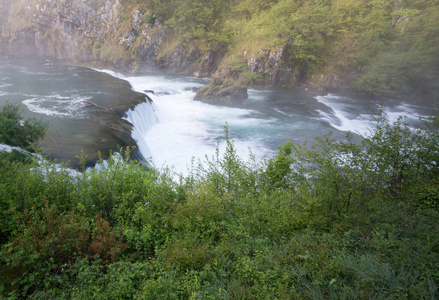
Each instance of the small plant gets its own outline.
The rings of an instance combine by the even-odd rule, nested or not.
[[[154,25],[156,20],[156,15],[153,13],[149,14],[145,14],[142,19],[142,22],[145,23],[149,24]]]
[[[385,298],[437,298],[439,254],[438,195],[438,136],[439,118],[435,115],[418,128],[411,128],[401,119],[392,125],[382,116],[377,116],[378,126],[360,143],[355,143],[349,134],[344,141],[337,141],[329,134],[317,139],[315,146],[287,144],[280,147],[277,155],[258,164],[250,152],[250,162],[244,162],[237,154],[233,141],[229,139],[229,127],[225,127],[225,150],[194,164],[190,177],[180,177],[178,184],[170,170],[147,169],[129,159],[129,149],[100,163],[97,168],[83,169],[83,173],[74,179],[61,170],[53,171],[50,165],[25,164],[7,159],[0,161],[0,240],[3,244],[0,254],[0,297],[104,299],[120,298],[171,299],[234,299]],[[86,157],[83,152],[78,158],[83,166]]]

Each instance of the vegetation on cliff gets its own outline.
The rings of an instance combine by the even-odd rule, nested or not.
[[[29,3],[24,1],[6,1],[0,14],[6,21],[0,22],[4,42],[15,45],[17,50],[26,48],[19,42],[21,36],[35,41],[40,55],[53,56],[66,60],[111,64],[116,67],[140,71],[166,70],[180,73],[210,76],[215,73],[227,77],[247,86],[260,86],[293,85],[299,81],[308,83],[318,88],[338,87],[351,88],[367,93],[389,97],[424,97],[431,100],[439,92],[439,8],[435,0],[342,0],[304,1],[290,0],[221,0],[215,1],[193,0],[114,0],[86,1],[74,4],[70,1],[65,1],[58,5],[46,0],[34,0]]]
[[[47,163],[0,159],[0,242],[0,294],[1,298],[112,299],[257,299],[265,298],[298,299],[344,298],[373,299],[404,298],[437,299],[439,279],[439,227],[438,140],[439,118],[436,114],[417,129],[410,128],[402,118],[394,124],[387,123],[383,117],[377,116],[378,125],[361,144],[354,144],[349,133],[345,142],[337,142],[329,135],[319,138],[312,148],[287,143],[280,147],[277,156],[258,163],[251,156],[247,162],[238,157],[226,130],[227,150],[195,165],[189,175],[178,179],[168,170],[148,169],[129,159],[129,149],[121,156],[113,156],[109,161],[75,175],[66,168]],[[85,154],[79,154],[78,159],[84,163]]]
[[[439,61],[439,8],[434,1],[424,0],[411,0],[393,1],[387,0],[335,1],[331,0],[317,1],[280,0],[268,1],[246,0],[199,1],[201,0],[167,1],[149,0],[147,5],[163,23],[167,24],[180,43],[189,47],[227,48],[226,58],[220,68],[229,76],[241,79],[250,73],[257,73],[248,84],[291,84],[299,80],[309,80],[319,87],[353,87],[364,92],[390,97],[398,95],[415,95],[433,96],[438,93]],[[281,54],[274,59],[279,63],[267,66],[268,54],[282,48]]]

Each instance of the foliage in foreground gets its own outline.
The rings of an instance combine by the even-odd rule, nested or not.
[[[330,134],[318,139],[314,147],[296,146],[288,143],[280,147],[277,155],[260,163],[250,160],[245,162],[235,154],[233,142],[228,139],[226,151],[195,165],[189,176],[182,176],[177,180],[170,170],[147,169],[133,161],[115,155],[107,162],[74,176],[65,168],[56,168],[50,163],[39,165],[7,160],[1,162],[0,192],[2,248],[0,262],[0,295],[5,298],[146,299],[255,299],[268,298],[291,299],[351,298],[356,299],[433,299],[438,297],[439,269],[439,183],[438,179],[439,137],[439,116],[433,116],[417,129],[412,129],[401,119],[394,124],[388,124],[384,118],[378,118],[376,129],[360,144],[354,143],[349,133],[345,142],[334,141]]]
[[[1,107],[0,114],[0,143],[21,147],[29,147],[40,139],[44,137],[47,129],[47,124],[35,118],[27,118],[23,120],[19,110],[19,106],[9,103],[7,103]]]

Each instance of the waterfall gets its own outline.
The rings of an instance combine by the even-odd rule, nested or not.
[[[330,124],[334,128],[341,131],[350,131],[366,137],[372,128],[375,128],[377,123],[375,118],[380,109],[389,122],[393,123],[397,121],[399,117],[407,116],[407,121],[412,124],[418,124],[420,116],[425,118],[427,115],[420,113],[423,109],[422,107],[411,104],[397,102],[389,100],[384,104],[379,102],[361,101],[347,97],[330,94],[323,96],[316,96],[315,99],[320,103],[325,105],[325,110],[318,109],[319,117]]]
[[[153,125],[158,123],[158,119],[156,115],[153,102],[147,100],[147,101],[138,105],[132,110],[127,111],[125,119],[133,125],[132,137],[136,142],[138,146],[139,150],[147,161],[151,163],[152,157],[151,152],[145,139],[146,133]]]
[[[345,138],[345,132],[350,131],[363,135],[368,133],[370,126],[374,126],[374,111],[381,107],[377,101],[359,101],[358,99],[330,94],[323,96],[303,97],[294,90],[286,92],[282,90],[249,90],[249,99],[229,105],[216,105],[194,100],[195,90],[205,85],[205,81],[196,78],[158,75],[148,75],[127,77],[110,71],[106,72],[130,83],[133,90],[145,95],[146,101],[127,112],[124,119],[132,124],[132,137],[138,145],[138,150],[151,166],[159,168],[169,167],[180,174],[188,174],[198,162],[202,163],[216,155],[217,150],[221,158],[227,145],[224,139],[224,127],[227,123],[229,130],[229,137],[233,143],[237,155],[244,160],[251,155],[257,161],[275,155],[278,146],[284,144],[286,140],[292,140],[296,144],[326,134],[331,128],[335,129],[334,138],[340,139]],[[402,107],[397,103],[384,108],[387,114],[394,118],[403,110],[412,109],[412,114],[422,109],[418,107]]]
[[[250,147],[257,158],[262,158],[270,151],[264,144],[262,130],[273,128],[272,119],[266,120],[257,112],[250,109],[220,106],[192,100],[195,94],[194,89],[202,87],[205,83],[198,79],[169,76],[150,76],[125,77],[124,79],[129,81],[134,91],[151,96],[151,101],[138,105],[127,113],[126,120],[133,125],[132,137],[138,144],[139,150],[152,166],[160,168],[168,166],[178,173],[187,174],[190,170],[193,162],[202,161],[215,155],[217,146],[222,154],[227,146],[224,140],[224,127],[227,123],[239,157],[248,157]]]

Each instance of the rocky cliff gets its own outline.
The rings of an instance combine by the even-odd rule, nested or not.
[[[227,51],[219,49],[212,50],[207,47],[186,47],[167,36],[166,25],[162,24],[147,7],[139,4],[135,5],[131,3],[136,1],[108,0],[42,0],[20,1],[4,0],[0,6],[0,53],[4,55],[25,56],[32,56],[50,60],[54,62],[79,64],[110,68],[129,73],[162,72],[169,72],[200,77],[225,76],[234,76],[234,71],[229,64],[223,62]],[[245,52],[241,59],[245,72],[255,75],[241,78],[239,83],[243,86],[254,83],[262,85],[277,85],[286,83],[290,78],[291,69],[285,66],[282,47],[271,50],[261,50],[255,54]]]
[[[115,34],[119,23],[119,12],[120,4],[118,0],[100,1],[97,6],[97,1],[80,1],[76,0],[68,1],[45,0],[41,1],[29,1],[24,5],[23,1],[16,2],[7,0],[2,6],[2,20],[1,24],[3,45],[3,53],[10,55],[23,56],[21,55],[42,57],[54,60],[78,62],[88,62],[96,59],[95,47],[107,37]]]
[[[170,45],[165,39],[165,26],[155,19],[151,18],[147,8],[140,8],[130,5],[126,5],[117,0],[67,0],[63,1],[51,0],[13,1],[7,0],[0,5],[0,26],[1,30],[0,51],[3,55],[26,56],[34,56],[58,62],[105,66],[127,72],[169,71],[169,72],[202,76],[209,76],[216,70],[220,57],[210,51],[186,51],[179,45]]]

